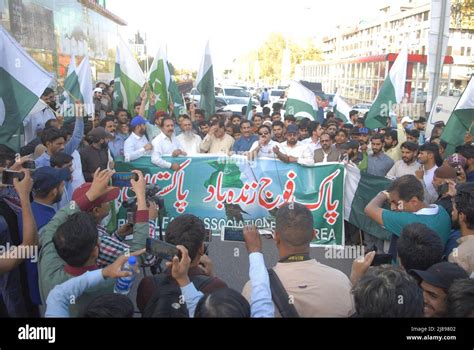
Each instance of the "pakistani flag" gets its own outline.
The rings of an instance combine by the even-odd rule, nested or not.
[[[391,234],[365,215],[364,210],[367,205],[379,192],[387,189],[391,181],[384,177],[378,177],[362,172],[355,166],[346,166],[346,174],[344,192],[344,215],[345,219],[365,232],[384,240],[390,240]]]
[[[334,98],[334,106],[335,104],[334,111],[336,117],[342,120],[346,123],[352,123],[350,119],[350,112],[352,109],[340,96],[339,92],[337,92]]]
[[[316,115],[318,108],[315,94],[300,83],[295,81],[292,81],[289,88],[288,97],[286,104],[286,115],[294,115],[297,119],[306,118],[312,120],[316,120]]]
[[[253,115],[253,103],[252,98],[250,95],[249,100],[247,107],[246,114],[246,119],[251,120]]]
[[[185,101],[183,96],[179,89],[174,77],[175,74],[172,66],[169,61],[168,63],[169,71],[171,76],[169,88],[168,90],[170,98],[174,105],[175,109],[175,111],[179,111],[179,115],[182,114],[186,114],[187,112]]]
[[[44,108],[44,104],[39,103],[40,97],[44,91],[52,81],[52,75],[47,72],[32,59],[26,52],[4,28],[0,25],[0,144],[3,144],[15,150],[19,148],[19,140],[18,138],[23,119],[28,115],[38,111],[35,107]]]
[[[169,89],[171,78],[171,76],[165,52],[161,47],[154,59],[153,63],[151,67],[148,79],[150,88],[156,96],[156,102],[155,106],[157,111],[168,111],[169,101]]]
[[[474,80],[472,77],[450,117],[441,137],[444,140],[448,143],[447,154],[451,154],[454,153],[456,147],[464,143],[464,136],[468,131],[474,136]]]
[[[115,93],[114,94],[114,107],[122,105],[126,109],[133,114],[133,106],[139,95],[145,83],[145,77],[135,58],[127,45],[120,37],[117,49],[116,58],[114,86]]]
[[[93,94],[92,73],[88,56],[84,57],[80,65],[72,70],[75,65],[75,57],[72,56],[70,65],[68,71],[68,75],[65,81],[64,88],[74,101],[80,102],[84,105],[86,113],[90,116],[94,114]]]
[[[368,129],[385,128],[387,124],[386,121],[394,105],[401,103],[405,93],[406,75],[407,70],[408,52],[406,45],[399,54],[390,71],[368,113],[365,125]]]
[[[212,60],[209,46],[209,42],[207,42],[204,56],[202,61],[197,78],[196,85],[197,90],[201,93],[200,104],[200,108],[204,110],[206,114],[206,118],[208,118],[215,113],[215,95],[214,80]]]
[[[205,181],[204,185],[207,189],[209,185],[217,186],[217,181],[218,177],[221,172],[223,173],[222,188],[242,188],[244,185],[241,179],[241,172],[239,168],[236,164],[224,162],[213,161],[208,163],[215,170],[211,175],[209,179]]]

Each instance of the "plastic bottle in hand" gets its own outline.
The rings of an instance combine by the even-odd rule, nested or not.
[[[133,283],[136,277],[137,258],[134,256],[129,257],[127,262],[123,265],[122,270],[131,272],[130,276],[118,278],[115,285],[114,289],[114,293],[128,295],[133,285]]]

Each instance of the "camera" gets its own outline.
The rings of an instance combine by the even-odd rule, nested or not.
[[[147,184],[145,193],[146,199],[147,204],[153,202],[157,205],[159,210],[165,210],[165,204],[164,199],[158,194],[161,190],[158,185],[151,184]],[[123,207],[127,210],[127,222],[133,224],[135,215],[137,208],[136,197],[128,199],[130,200],[122,203]],[[129,175],[124,175],[124,178],[120,179],[117,179],[117,181],[128,181],[123,179]],[[132,174],[136,175],[137,174],[131,173],[126,174]]]
[[[119,172],[112,175],[112,186],[117,187],[131,187],[131,180],[138,181],[139,177],[139,175],[135,173],[121,173]]]
[[[14,184],[14,179],[16,178],[20,181],[24,180],[25,175],[23,172],[19,172],[7,170],[4,170],[1,174],[1,183],[4,185],[9,186],[13,186]]]
[[[22,167],[25,169],[34,170],[36,169],[36,165],[34,161],[25,161],[24,163],[23,161]]]
[[[221,230],[221,241],[236,242],[245,242],[243,231],[243,228],[238,227],[238,228],[234,227],[224,226]],[[272,231],[271,231],[267,229],[258,229],[258,231],[259,235],[264,236],[272,236]]]
[[[179,251],[175,245],[163,241],[150,238],[147,238],[146,243],[146,253],[172,262],[173,257],[176,256],[181,260],[181,251]]]

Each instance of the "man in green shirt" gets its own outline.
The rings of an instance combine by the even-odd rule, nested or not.
[[[396,248],[396,244],[401,232],[405,226],[416,222],[424,224],[437,233],[441,240],[444,246],[447,243],[451,229],[451,221],[449,216],[445,209],[436,205],[427,205],[423,202],[424,198],[424,191],[422,183],[413,175],[407,175],[395,180],[390,186],[387,191],[382,191],[369,203],[365,209],[365,214],[379,224],[385,227],[385,229],[392,233],[392,238],[389,252],[393,255],[393,259],[396,260],[397,253]],[[382,209],[386,201],[390,202],[391,210]]]

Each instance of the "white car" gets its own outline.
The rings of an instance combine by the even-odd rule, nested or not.
[[[270,91],[270,104],[273,105],[273,103],[280,103],[284,104],[286,101],[285,94],[285,90],[274,89]]]
[[[372,106],[372,104],[366,103],[360,103],[353,106],[352,109],[358,111],[362,116],[369,111]]]

